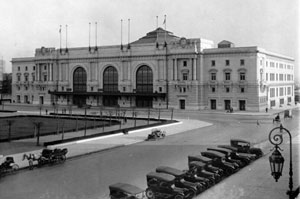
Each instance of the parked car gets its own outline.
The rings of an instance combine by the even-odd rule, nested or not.
[[[241,168],[245,166],[246,166],[246,164],[240,160],[238,159],[236,159],[231,156],[231,152],[222,150],[217,148],[207,148],[207,151],[211,151],[219,153],[224,154],[226,158],[225,160],[230,163],[233,163],[237,164],[238,167]]]
[[[205,169],[205,163],[196,161],[193,161],[189,163],[189,171],[198,176],[198,177],[202,177],[207,179],[209,180],[209,184],[207,185],[211,186],[217,183],[218,182],[220,177],[214,173],[210,172],[206,170]]]
[[[238,139],[231,139],[230,141],[230,145],[237,148],[237,152],[248,153],[257,155],[256,156],[256,158],[259,158],[263,156],[263,153],[261,149],[259,148],[251,147],[251,145],[249,141]]]
[[[148,141],[152,141],[164,138],[166,136],[166,132],[159,129],[153,129],[151,133],[152,134],[149,134],[146,140]]]
[[[130,184],[124,183],[116,183],[109,186],[110,194],[110,198],[113,199],[141,199],[145,198],[144,190],[140,189],[140,188]]]
[[[220,152],[225,154],[225,155],[230,157],[230,159],[234,160],[238,160],[242,163],[242,167],[246,166],[247,165],[251,162],[251,159],[248,157],[242,156],[240,155],[236,152],[228,149],[222,148],[207,148],[208,151],[211,150]]]
[[[19,165],[14,162],[14,158],[12,157],[6,157],[4,162],[2,164],[1,162],[0,169],[0,177],[5,174],[13,172],[19,169]]]
[[[147,179],[147,184],[148,188],[147,188],[145,193],[148,199],[159,199],[157,198],[166,199],[190,199],[193,197],[194,193],[189,190],[190,189],[176,187],[175,184],[175,177],[171,175],[163,173],[162,173],[151,172],[146,175]]]
[[[188,163],[192,162],[193,161],[199,161],[205,163],[205,165],[204,169],[208,171],[219,175],[220,177],[220,179],[223,175],[224,171],[220,168],[216,167],[212,165],[213,160],[209,158],[199,155],[189,155],[188,158]]]
[[[204,191],[204,186],[200,183],[196,182],[192,182],[185,180],[184,176],[185,178],[186,173],[180,170],[170,167],[165,166],[161,166],[156,168],[156,172],[161,173],[166,173],[174,176],[175,178],[175,186],[177,187],[190,189],[192,193],[193,192],[194,192],[194,196],[197,194],[202,193],[200,192]]]
[[[218,145],[217,147],[230,150],[236,153],[240,156],[249,158],[251,161],[252,161],[256,159],[256,155],[255,154],[245,153],[238,152],[238,148],[236,147],[235,147],[228,145]]]
[[[225,155],[217,155],[212,152],[201,152],[201,155],[209,158],[213,159],[213,166],[221,168],[224,172],[224,176],[228,176],[232,174],[236,171],[236,167],[232,164],[225,161]]]

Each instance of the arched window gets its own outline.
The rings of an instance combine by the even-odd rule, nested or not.
[[[137,70],[136,75],[136,92],[139,93],[152,93],[153,91],[153,73],[150,67],[145,65],[143,65]],[[136,99],[136,106],[139,107],[152,107],[152,97],[148,96],[137,96]]]
[[[73,91],[76,92],[86,92],[87,88],[87,76],[86,72],[83,67],[79,67],[76,69],[75,70],[73,74]]]
[[[153,92],[153,73],[150,67],[149,66],[143,65],[137,70],[136,77],[136,92],[151,93]]]
[[[118,90],[118,73],[116,69],[114,67],[110,66],[104,70],[103,77],[103,88],[104,92],[117,92]]]

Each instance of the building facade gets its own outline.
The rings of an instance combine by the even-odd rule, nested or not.
[[[79,105],[133,107],[169,108],[194,110],[209,109],[226,110],[232,108],[236,110],[246,110],[257,111],[294,102],[294,60],[288,57],[271,53],[257,47],[234,47],[232,43],[225,41],[219,43],[218,48],[214,48],[214,42],[199,38],[191,38],[177,37],[168,31],[158,28],[138,40],[126,45],[102,46],[64,49],[44,48],[36,49],[34,57],[12,58],[12,98],[15,103]]]

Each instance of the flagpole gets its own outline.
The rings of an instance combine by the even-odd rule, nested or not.
[[[128,19],[128,45],[127,49],[130,49],[130,19]]]
[[[159,35],[158,30],[158,16],[156,16],[156,48],[160,47],[159,46],[158,39],[158,33]]]
[[[121,18],[121,50],[123,50],[122,37],[123,28],[122,27],[123,20]]]
[[[66,25],[66,52],[68,52],[67,41],[67,35],[68,37],[67,33],[69,33],[67,31],[68,25]]]
[[[167,46],[166,37],[167,29],[166,31],[166,26],[167,22],[166,19],[166,15],[164,15],[165,29],[165,48]]]
[[[95,51],[99,50],[98,49],[97,44],[97,22],[95,22]]]
[[[91,27],[91,23],[89,21],[89,53],[91,51],[90,42],[90,37]]]
[[[60,53],[62,53],[62,49],[61,45],[62,41],[61,32],[61,24],[60,26],[59,32],[60,36]]]

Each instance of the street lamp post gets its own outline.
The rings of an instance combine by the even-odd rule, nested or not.
[[[280,149],[279,145],[281,145],[283,141],[283,133],[286,132],[289,136],[290,157],[289,180],[289,190],[287,191],[287,195],[289,195],[289,199],[294,199],[299,193],[299,188],[297,188],[294,192],[293,189],[293,176],[292,155],[292,138],[291,134],[288,129],[284,128],[281,123],[280,127],[276,127],[271,130],[269,134],[269,139],[270,143],[274,145],[275,149],[271,156],[270,155],[269,159],[271,170],[271,174],[274,178],[276,183],[282,174],[282,171],[284,163],[284,159],[279,151]]]

